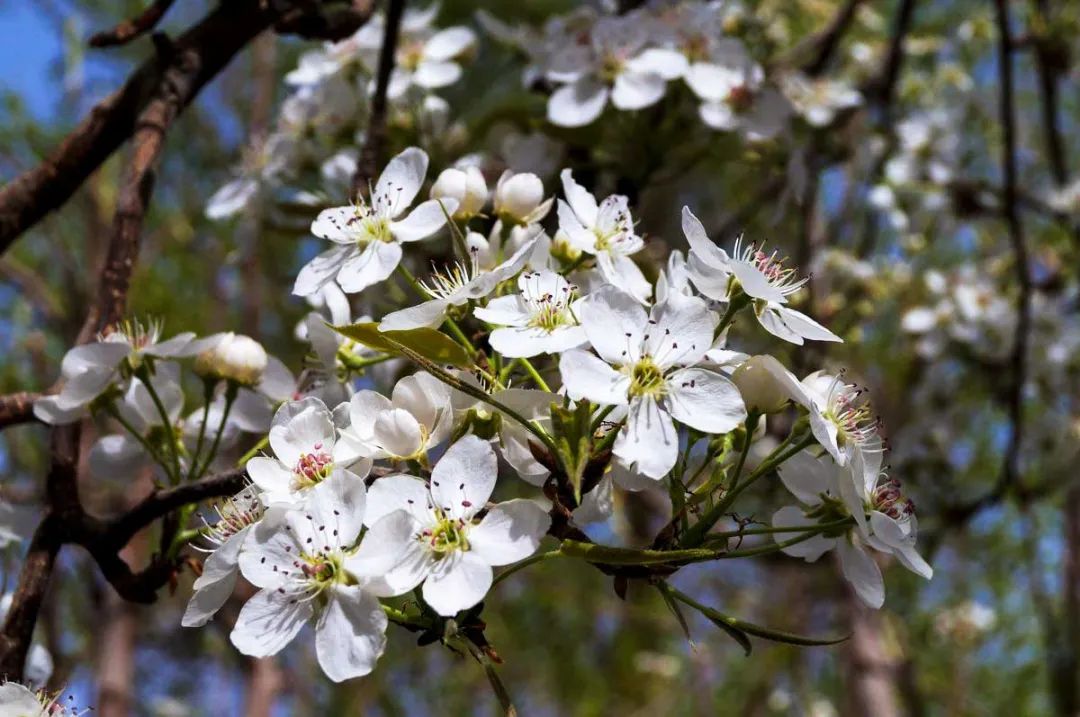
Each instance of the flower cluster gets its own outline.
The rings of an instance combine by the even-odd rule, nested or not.
[[[68,354],[61,393],[38,401],[39,416],[58,422],[93,415],[124,430],[101,438],[90,454],[95,472],[116,478],[154,465],[159,479],[181,484],[237,460],[227,452],[250,432],[267,435],[240,459],[251,484],[187,532],[207,554],[182,623],[194,627],[210,621],[242,577],[259,590],[242,608],[230,637],[240,652],[257,657],[276,654],[312,621],[319,664],[335,682],[369,673],[384,650],[390,622],[440,635],[452,650],[485,644],[447,627],[474,625],[498,567],[530,560],[548,533],[557,538],[613,514],[615,490],[661,490],[671,499],[674,516],[663,541],[675,566],[688,551],[699,559],[741,557],[716,527],[751,483],[775,472],[801,506],[780,508],[758,552],[782,551],[812,561],[831,549],[860,598],[877,608],[884,600],[883,578],[870,548],[929,578],[931,569],[915,550],[917,524],[913,504],[882,466],[883,442],[865,391],[834,372],[816,371],[799,380],[771,354],[748,355],[733,346],[732,330],[752,328],[746,344],[779,338],[792,345],[842,339],[793,306],[805,281],[778,251],[739,239],[730,253],[714,243],[689,207],[681,211],[688,253],[672,252],[659,272],[644,261],[646,244],[625,195],[596,196],[566,169],[561,172],[561,196],[550,196],[538,175],[506,171],[491,188],[482,170],[468,163],[446,169],[429,185],[429,199],[414,204],[425,188],[429,157],[416,147],[392,158],[366,197],[317,213],[310,233],[333,246],[301,268],[293,290],[316,305],[297,330],[313,346],[308,369],[300,382],[250,338],[229,333],[198,339],[188,333],[160,343],[157,330],[119,330]],[[367,368],[391,359],[420,369],[392,384],[389,396],[355,383]],[[441,247],[446,264],[417,279],[404,248],[419,242]],[[180,361],[189,358],[204,387],[204,406],[184,417]],[[494,503],[500,458],[526,483],[506,486],[527,496]],[[795,414],[779,444],[766,423],[779,413]],[[620,564],[656,564],[633,550],[595,546],[591,550],[620,550]],[[356,298],[383,314],[379,320],[351,319]],[[579,555],[581,533],[544,557]]]

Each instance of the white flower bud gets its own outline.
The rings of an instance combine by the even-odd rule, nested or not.
[[[774,413],[779,411],[789,402],[789,397],[780,383],[764,364],[770,357],[758,355],[750,357],[733,372],[731,378],[741,393],[745,405],[748,410],[760,413]]]
[[[232,381],[245,386],[254,386],[260,381],[268,363],[266,351],[258,342],[247,336],[229,332],[221,335],[217,342],[197,356],[194,365],[194,370],[197,375],[207,378]]]
[[[503,174],[498,183],[495,191],[494,206],[496,212],[499,216],[513,221],[517,223],[528,223],[528,219],[540,206],[544,199],[544,188],[542,182],[535,174],[529,173],[514,174],[508,171]]]
[[[478,167],[470,166],[463,169],[452,168],[444,170],[438,177],[431,189],[430,195],[432,199],[452,198],[458,201],[458,209],[451,215],[456,219],[467,219],[479,213],[487,202],[489,192],[484,178]]]

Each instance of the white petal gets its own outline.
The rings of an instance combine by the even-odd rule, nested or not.
[[[213,582],[196,590],[192,595],[185,609],[181,622],[182,627],[200,627],[209,622],[231,596],[234,590],[236,581],[236,575],[234,571],[228,578]]]
[[[457,200],[450,198],[428,200],[420,204],[401,220],[392,222],[390,228],[393,235],[399,242],[411,242],[425,239],[440,229],[445,223],[447,215],[452,215],[457,209],[458,204]]]
[[[584,223],[565,201],[559,200],[557,206],[557,211],[559,219],[559,228],[572,248],[591,254],[596,254],[596,234],[588,227]]]
[[[685,72],[685,81],[699,98],[709,103],[720,103],[728,97],[732,89],[742,83],[742,75],[732,68],[710,63],[692,63]]]
[[[732,382],[716,372],[697,368],[678,370],[667,379],[670,390],[664,402],[674,419],[685,425],[709,433],[722,434],[733,430],[746,419],[746,410],[740,393]]]
[[[450,617],[462,610],[472,607],[482,600],[490,588],[493,578],[491,566],[486,564],[480,557],[470,552],[457,552],[445,557],[435,565],[435,569],[425,582],[423,588],[423,598],[438,614]]]
[[[273,494],[286,494],[290,493],[293,477],[292,472],[286,468],[276,459],[262,456],[257,456],[249,460],[247,464],[247,472],[253,483],[263,491]]]
[[[380,576],[392,569],[400,562],[407,549],[421,528],[419,523],[406,510],[394,510],[373,523],[365,534],[357,551],[346,558],[344,564],[346,569],[355,576],[364,578]]]
[[[645,352],[652,356],[661,368],[677,365],[687,365],[696,363],[702,359],[713,344],[713,333],[718,323],[717,317],[700,298],[675,293],[666,301],[655,305],[650,312],[650,324],[643,339]]]
[[[805,339],[835,342],[844,342],[841,338],[803,313],[782,306],[771,307],[779,316],[785,325]]]
[[[349,403],[349,417],[350,421],[349,432],[361,441],[367,442],[372,439],[375,421],[382,412],[390,410],[394,407],[390,400],[375,391],[363,390],[354,394]]]
[[[372,438],[374,443],[389,455],[406,458],[416,455],[423,447],[423,438],[420,425],[414,416],[407,411],[395,408],[379,414],[374,424]]]
[[[841,538],[837,542],[837,548],[844,577],[849,581],[859,598],[868,606],[875,609],[880,608],[884,602],[884,584],[880,569],[872,557],[860,547],[855,545],[848,539]]]
[[[431,502],[428,488],[421,479],[406,475],[390,475],[376,479],[368,491],[365,524],[371,527],[377,522],[396,511],[403,510],[412,516],[418,523],[425,524],[431,521]]]
[[[588,339],[583,328],[579,326],[562,326],[550,332],[538,327],[530,328],[500,328],[492,332],[489,337],[489,343],[494,350],[508,358],[527,358],[542,354],[558,354],[571,349],[580,347],[588,343]]]
[[[275,590],[260,590],[242,608],[230,636],[232,643],[243,654],[254,657],[265,657],[276,654],[292,640],[312,615],[313,610],[311,601],[294,601],[290,596],[279,593]]]
[[[437,328],[445,320],[449,306],[447,301],[437,299],[420,303],[414,306],[392,312],[384,317],[378,327],[380,331],[407,330],[419,328]]]
[[[627,376],[616,371],[603,361],[590,353],[579,349],[573,349],[563,353],[560,358],[559,368],[565,390],[570,397],[576,399],[585,398],[604,405],[619,405],[627,403],[630,380]]]
[[[447,60],[456,57],[467,50],[475,44],[476,38],[472,30],[463,26],[456,26],[444,29],[433,35],[424,46],[423,53],[425,57],[435,60]]]
[[[636,362],[648,320],[645,311],[634,297],[614,286],[604,286],[584,300],[581,305],[581,322],[592,345],[603,359],[610,363],[623,364]]]
[[[105,436],[95,442],[91,448],[88,459],[91,474],[101,479],[134,480],[139,469],[146,465],[149,457],[139,441],[125,432],[124,434]]]
[[[468,533],[470,549],[491,566],[500,566],[521,560],[533,554],[550,526],[550,516],[532,500],[517,499],[495,505],[478,525]]]
[[[652,286],[646,278],[636,263],[627,255],[608,252],[601,252],[597,257],[597,265],[606,280],[610,283],[621,288],[643,304],[647,303],[652,293]]]
[[[630,71],[626,71],[619,74],[614,83],[611,98],[613,106],[621,110],[637,110],[653,105],[663,97],[666,89],[666,80],[661,76],[654,73],[641,73]]]
[[[428,165],[428,155],[422,150],[411,146],[391,159],[377,181],[373,194],[373,202],[377,210],[386,217],[395,218],[411,204],[419,191],[424,180]]]
[[[497,460],[494,451],[489,443],[473,435],[469,435],[460,439],[449,447],[432,470],[431,481],[431,495],[435,505],[443,510],[449,517],[469,519],[484,507],[494,488],[497,475]]]
[[[495,298],[488,302],[487,307],[476,307],[473,312],[477,318],[488,323],[505,326],[524,326],[529,322],[530,315],[524,301],[520,295],[509,295]]]
[[[336,586],[327,592],[329,597],[316,626],[316,651],[318,661],[327,677],[336,682],[368,674],[374,669],[375,664],[385,649],[388,620],[377,599],[357,586]]]
[[[422,87],[429,89],[441,88],[455,83],[462,76],[462,67],[455,62],[430,60],[421,62],[413,75],[413,82]]]
[[[408,541],[395,566],[381,575],[363,579],[365,589],[380,597],[392,597],[401,595],[411,591],[428,577],[436,567],[439,561],[435,558],[435,554],[422,543],[414,538]]]
[[[356,239],[357,232],[351,228],[358,217],[357,209],[352,206],[341,206],[322,210],[311,224],[310,232],[320,238],[332,241],[339,244],[352,245]]]
[[[712,241],[708,236],[701,222],[688,207],[684,206],[682,210],[682,229],[692,251],[698,258],[711,268],[720,270],[726,274],[728,270],[729,258],[726,252]]]
[[[790,556],[802,558],[807,562],[814,562],[826,552],[834,548],[837,542],[835,538],[827,538],[819,534],[808,539],[783,548],[782,552]],[[806,525],[813,525],[814,521],[807,518],[801,510],[793,506],[787,506],[775,512],[772,519],[772,526],[780,528],[795,527]],[[799,536],[797,532],[789,533],[774,533],[773,537],[776,542],[781,542]]]
[[[450,409],[450,388],[427,372],[420,372],[401,379],[393,389],[393,406],[405,409],[434,434],[434,428]],[[433,438],[428,442],[434,442]]]
[[[933,575],[933,569],[921,555],[916,551],[914,547],[909,545],[895,551],[894,554],[901,563],[909,570],[926,579],[932,579]]]
[[[356,250],[351,246],[336,246],[314,258],[302,268],[296,279],[293,290],[293,295],[308,296],[317,292],[334,278],[345,262]]]
[[[818,458],[805,451],[800,451],[778,467],[777,471],[785,487],[802,503],[813,506],[821,503],[821,494],[828,492],[834,483],[835,466],[829,457]]]
[[[364,480],[354,473],[336,466],[331,475],[310,490],[307,495],[305,506],[305,520],[314,526],[316,535],[322,537],[330,547],[350,547],[355,543],[363,525],[366,503],[366,490]]]
[[[677,457],[679,440],[671,417],[651,396],[642,396],[631,399],[626,425],[620,432],[613,446],[613,453],[627,465],[652,478],[661,478],[674,467]]]
[[[312,398],[308,398],[285,405],[275,415],[274,423],[269,434],[269,442],[275,454],[284,465],[294,467],[302,455],[314,452],[330,452],[334,443],[336,432],[331,413],[322,402]]]
[[[552,94],[547,104],[547,118],[553,124],[565,127],[581,127],[589,124],[600,116],[608,100],[609,91],[606,86],[590,78],[584,78],[574,83],[561,87]]]
[[[342,290],[349,293],[357,293],[388,278],[399,264],[402,254],[401,245],[391,242],[372,242],[364,251],[349,258],[340,269],[337,278]]]
[[[563,169],[560,174],[563,190],[569,207],[582,224],[589,226],[595,226],[599,210],[595,196],[574,180],[570,169]]]
[[[699,115],[704,123],[708,126],[712,128],[724,131],[729,131],[735,129],[738,125],[738,116],[735,114],[727,103],[719,101],[709,101],[700,105],[699,110]]]

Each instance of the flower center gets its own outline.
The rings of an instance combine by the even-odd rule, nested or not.
[[[398,65],[407,70],[415,72],[423,58],[424,42],[414,40],[414,41],[404,43],[397,53],[397,61]]]
[[[296,566],[317,591],[321,591],[331,584],[343,581],[345,574],[338,555],[334,554],[321,553],[312,555],[303,555]]]
[[[468,551],[470,548],[467,535],[469,525],[463,519],[453,519],[448,517],[441,511],[436,510],[437,520],[436,525],[422,531],[417,538],[422,541],[439,557],[443,557],[454,551]]]
[[[296,488],[310,487],[319,483],[332,473],[334,467],[333,456],[323,450],[323,443],[316,443],[313,452],[302,454],[293,471]]]
[[[622,73],[625,65],[625,59],[617,53],[608,51],[604,53],[601,58],[598,70],[597,70],[599,78],[606,83],[613,83],[618,76]]]
[[[731,89],[728,95],[727,101],[733,111],[739,114],[747,112],[752,108],[754,97],[754,91],[747,84],[742,84],[736,86]]]
[[[631,383],[629,390],[629,396],[649,396],[658,397],[664,395],[666,383],[662,370],[650,356],[646,355],[633,366],[630,373]]]
[[[243,529],[257,522],[262,518],[264,511],[261,503],[252,491],[246,490],[236,496],[227,499],[213,508],[217,515],[217,520],[211,525],[203,518],[205,536],[212,543],[220,545]]]
[[[887,480],[878,486],[871,497],[872,508],[898,521],[905,519],[915,514],[915,504],[903,494],[901,488],[901,483],[898,479],[892,478]]]
[[[844,384],[838,379],[830,395],[824,416],[836,426],[838,431],[838,441],[841,445],[846,444],[862,447],[877,439],[879,422],[868,403],[858,401],[863,391],[852,385]]]

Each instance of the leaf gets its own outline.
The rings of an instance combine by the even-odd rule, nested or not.
[[[579,401],[573,409],[565,408],[553,403],[551,407],[551,421],[554,435],[558,437],[556,442],[563,459],[568,478],[573,488],[576,500],[580,503],[582,490],[582,481],[590,456],[591,436],[591,404],[586,401]]]
[[[656,586],[663,599],[668,608],[676,618],[689,644],[693,648],[695,644],[691,635],[688,623],[679,605],[671,595],[670,590],[666,583],[659,583]]]
[[[376,322],[362,322],[344,326],[329,326],[342,335],[370,348],[390,354],[401,354],[387,338],[414,351],[421,356],[440,365],[451,365],[457,367],[466,367],[472,364],[471,357],[463,347],[446,335],[434,329],[426,328],[380,332]]]
[[[750,654],[752,646],[747,636],[750,635],[776,642],[802,646],[824,646],[837,644],[849,639],[850,635],[837,638],[815,638],[757,625],[724,614],[700,603],[669,585],[667,588],[671,596],[683,603],[696,609],[714,624],[726,632],[744,647],[746,655]]]

